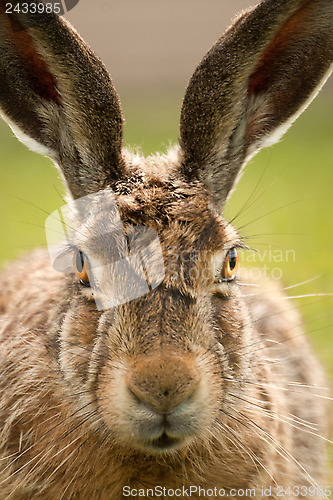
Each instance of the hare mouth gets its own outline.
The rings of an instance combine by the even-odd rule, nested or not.
[[[164,432],[163,433],[160,437],[153,440],[149,441],[149,447],[156,450],[160,451],[164,451],[169,450],[176,447],[181,444],[182,440],[183,439],[170,437]]]

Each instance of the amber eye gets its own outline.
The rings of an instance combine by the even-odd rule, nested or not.
[[[88,263],[86,258],[82,251],[78,250],[77,250],[74,255],[74,269],[81,282],[84,286],[89,286],[89,279],[87,270],[88,266]]]
[[[220,281],[232,281],[235,277],[235,275],[238,265],[239,258],[238,253],[236,248],[232,248],[228,253],[224,263],[221,275]]]

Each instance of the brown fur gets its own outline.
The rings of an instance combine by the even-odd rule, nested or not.
[[[34,19],[18,16],[17,22],[29,32],[39,66],[31,68],[36,76],[39,67],[47,67],[61,93],[61,103],[45,101],[28,85],[25,98],[21,93],[23,61],[6,27],[0,30],[0,46],[7,44],[19,62],[11,91],[12,101],[0,98],[0,104],[10,122],[50,151],[59,164],[74,198],[111,186],[125,229],[130,232],[133,225],[150,227],[158,231],[166,272],[163,283],[142,297],[104,311],[98,311],[90,289],[82,286],[75,275],[55,272],[46,252],[38,250],[9,266],[1,275],[0,308],[0,422],[0,481],[2,498],[26,499],[121,500],[124,486],[138,489],[159,486],[175,489],[184,487],[257,489],[257,498],[262,498],[261,488],[272,487],[272,498],[277,498],[276,486],[325,486],[327,479],[327,450],[323,438],[328,434],[327,406],[320,387],[326,384],[323,373],[304,336],[299,315],[272,284],[260,283],[260,288],[243,285],[247,278],[240,276],[232,282],[220,283],[219,276],[229,250],[244,243],[220,212],[245,157],[236,155],[252,136],[255,142],[268,131],[255,118],[256,104],[241,117],[249,120],[234,131],[240,118],[236,94],[230,89],[233,117],[228,103],[221,109],[227,83],[220,83],[224,69],[217,64],[221,43],[229,59],[252,32],[255,56],[253,84],[248,85],[248,69],[237,67],[237,59],[230,63],[228,87],[235,74],[246,95],[267,86],[258,82],[266,59],[270,68],[276,39],[294,26],[295,16],[306,19],[314,4],[320,15],[326,11],[325,27],[333,25],[331,5],[326,1],[266,0],[235,23],[226,36],[226,45],[220,41],[207,55],[215,69],[213,86],[200,65],[188,89],[183,106],[181,138],[182,149],[144,159],[124,151],[119,159],[121,117],[117,97],[109,79],[104,97],[109,102],[104,116],[93,117],[98,93],[79,101],[83,90],[89,95],[93,78],[102,86],[106,76],[100,62],[66,23],[51,15]],[[93,256],[106,263],[112,252],[108,239],[98,237],[113,225],[108,189],[94,220],[73,218],[75,230]],[[331,61],[331,48],[327,55],[325,39],[321,62],[314,61],[312,89],[318,86]],[[66,47],[61,41],[68,40],[77,60],[72,74],[62,58]],[[104,144],[102,126],[111,112],[111,123],[118,127]],[[223,146],[218,133],[226,116],[225,133],[230,135]],[[212,122],[200,115],[202,102],[212,115]],[[82,68],[91,73],[86,82],[77,79]],[[109,283],[112,267],[108,266],[103,275],[104,284]],[[214,159],[199,148],[214,146]],[[15,107],[15,96],[23,99],[24,111]],[[206,82],[206,89],[220,91],[218,95],[207,94],[201,82]],[[32,119],[35,115],[45,124],[40,129]],[[261,29],[262,9],[268,14]],[[0,90],[7,88],[8,74]],[[282,121],[290,119],[287,108]],[[230,169],[222,167],[230,158]],[[301,103],[308,99],[308,88]],[[208,179],[216,181],[216,190]]]

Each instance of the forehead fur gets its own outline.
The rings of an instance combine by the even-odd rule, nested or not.
[[[93,217],[91,223],[87,222],[79,231],[80,235],[86,235],[83,239],[83,251],[88,250],[87,257],[101,263],[118,261],[121,256],[127,256],[129,241],[126,241],[125,233],[131,238],[135,227],[140,226],[151,228],[157,232],[164,265],[164,286],[168,288],[176,287],[184,293],[191,294],[199,290],[209,281],[213,280],[217,269],[222,266],[227,248],[240,243],[237,232],[215,211],[209,194],[203,185],[197,180],[190,183],[178,175],[177,164],[169,155],[162,157],[158,155],[147,159],[137,156],[127,156],[127,176],[101,195],[96,204],[97,211]],[[113,277],[114,273],[110,267],[109,271],[104,270],[99,279],[100,284],[107,288],[108,276]],[[110,289],[114,289],[114,284],[110,284]],[[143,245],[145,240],[140,240]]]
[[[200,181],[196,180],[191,183],[179,176],[179,165],[181,160],[177,148],[173,148],[167,155],[156,155],[146,158],[126,152],[127,168],[127,175],[125,179],[115,185],[114,191],[123,224],[145,225],[155,228],[163,239],[167,238],[169,233],[172,244],[190,244],[199,249],[209,248],[214,251],[220,249],[223,241],[237,238],[236,233],[220,215],[213,209],[211,196]],[[166,229],[171,229],[171,233]],[[163,234],[159,231],[163,230]]]

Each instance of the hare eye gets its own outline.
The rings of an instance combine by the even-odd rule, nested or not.
[[[89,281],[88,272],[87,274],[88,263],[86,258],[84,254],[79,250],[77,250],[74,255],[74,268],[76,273],[79,278],[82,285],[86,286],[90,286]]]
[[[236,248],[232,248],[228,253],[224,263],[220,279],[221,282],[232,281],[235,277],[236,270],[237,270],[239,258],[238,253]]]

